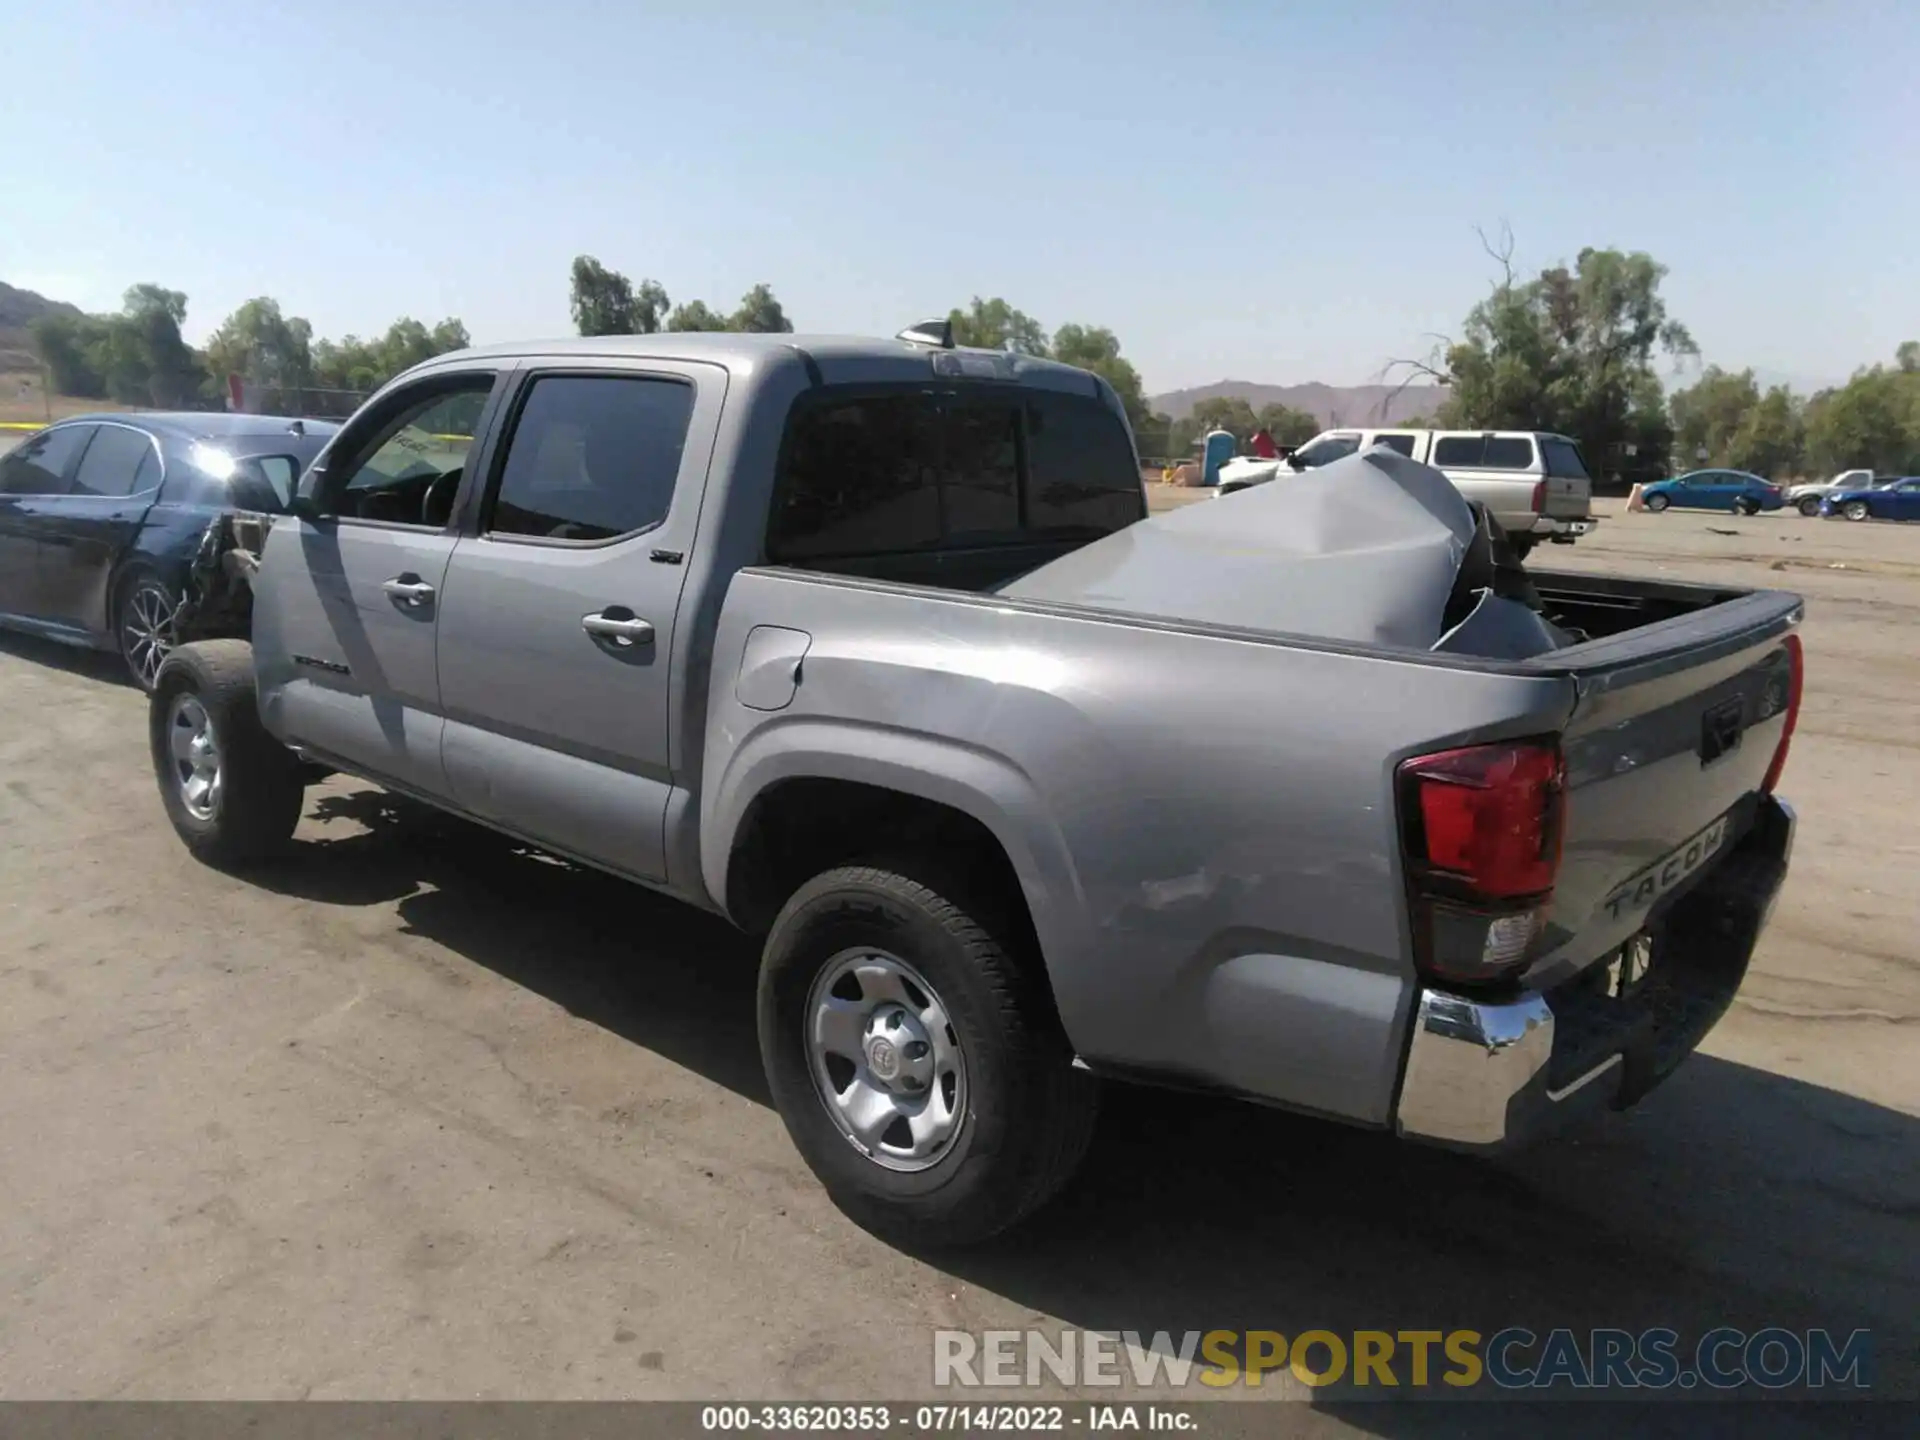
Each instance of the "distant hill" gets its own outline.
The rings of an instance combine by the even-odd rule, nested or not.
[[[1411,384],[1403,389],[1382,385],[1337,387],[1318,383],[1282,386],[1224,379],[1209,385],[1167,393],[1150,399],[1151,408],[1174,419],[1185,418],[1199,402],[1215,397],[1244,398],[1256,411],[1275,402],[1312,414],[1325,426],[1349,425],[1358,426],[1399,424],[1410,419],[1432,415],[1448,396],[1445,387]]]
[[[0,282],[0,371],[37,370],[38,362],[29,327],[46,314],[81,315],[78,308],[66,302],[50,300],[33,291],[22,289]]]

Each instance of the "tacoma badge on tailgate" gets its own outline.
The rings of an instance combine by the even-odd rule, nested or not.
[[[1627,909],[1645,909],[1696,871],[1717,853],[1724,842],[1728,828],[1728,817],[1724,815],[1661,860],[1614,889],[1603,903],[1609,916],[1616,919]]]

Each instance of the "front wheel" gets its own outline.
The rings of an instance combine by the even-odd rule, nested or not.
[[[1671,503],[1668,497],[1662,494],[1655,494],[1645,498],[1644,504],[1647,510],[1656,513],[1666,510]]]
[[[931,858],[836,868],[804,884],[785,905],[766,942],[758,990],[758,1036],[774,1101],[797,1148],[838,1205],[858,1223],[888,1238],[934,1248],[983,1242],[1022,1220],[1065,1185],[1086,1152],[1097,1102],[1097,1081],[1075,1068],[1035,958],[1026,956],[1008,899],[981,893],[936,860]]]
[[[1866,521],[1870,516],[1869,506],[1863,501],[1855,500],[1844,505],[1842,512],[1849,521]]]
[[[1817,518],[1821,511],[1821,502],[1818,496],[1807,496],[1797,502],[1797,507],[1802,515],[1809,518]]]
[[[221,868],[237,868],[275,855],[289,844],[304,803],[305,778],[300,761],[265,730],[257,710],[250,644],[237,639],[196,642],[173,650],[159,668],[149,699],[150,751],[164,807],[177,834],[198,859]]]

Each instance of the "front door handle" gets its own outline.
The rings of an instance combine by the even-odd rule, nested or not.
[[[610,641],[617,647],[625,648],[652,642],[655,630],[650,622],[636,617],[622,607],[610,607],[605,611],[584,616],[581,621],[582,628],[593,637]]]
[[[433,586],[421,580],[416,575],[405,574],[383,582],[382,589],[398,603],[409,608],[421,608],[432,600],[436,592]]]

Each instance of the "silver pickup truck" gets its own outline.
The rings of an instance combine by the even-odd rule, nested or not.
[[[1512,1146],[1585,1109],[1633,1104],[1687,1055],[1733,999],[1788,865],[1794,817],[1775,793],[1801,694],[1797,596],[1590,576],[1534,575],[1516,591],[1564,643],[1517,660],[1431,647],[1426,630],[1332,633],[1299,598],[1341,591],[1356,614],[1386,569],[1369,519],[1354,570],[1289,538],[1259,562],[1261,505],[1286,505],[1288,489],[1151,519],[1120,402],[1091,374],[1023,356],[962,350],[913,331],[894,341],[686,333],[458,352],[409,371],[367,402],[307,471],[289,515],[222,520],[202,551],[207,613],[235,614],[222,583],[251,587],[250,614],[224,636],[177,646],[150,700],[152,757],[168,817],[195,854],[222,866],[285,863],[308,783],[345,771],[720,914],[764,940],[757,1021],[770,1088],[795,1145],[841,1206],[866,1226],[936,1245],[981,1241],[1025,1216],[1066,1182],[1087,1146],[1102,1076],[1195,1087],[1473,1151]],[[1249,577],[1316,562],[1324,579],[1275,590],[1263,623],[1219,624],[1177,598],[1230,559]],[[1451,526],[1458,496],[1425,466],[1366,475]]]

